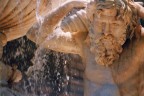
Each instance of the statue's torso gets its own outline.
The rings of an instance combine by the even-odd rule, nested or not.
[[[143,78],[139,79],[139,76],[144,74],[143,72],[140,72],[140,69],[144,62],[144,44],[143,40],[144,38],[142,38],[138,41],[134,40],[130,41],[124,45],[124,47],[123,51],[120,56],[120,58],[113,63],[110,67],[105,67],[101,65],[96,64],[93,53],[91,53],[89,49],[91,49],[86,45],[84,46],[85,50],[84,51],[86,65],[85,69],[86,87],[85,89],[88,90],[85,92],[89,94],[89,96],[95,96],[91,94],[96,94],[96,93],[100,96],[105,96],[103,95],[112,96],[125,96],[128,94],[133,94],[135,95],[134,96],[140,94],[139,89],[143,90],[139,87],[141,86],[139,82],[143,82]],[[108,91],[108,90],[112,92],[110,94]],[[133,96],[133,95],[129,95],[132,96]],[[120,95],[119,93],[120,91]]]
[[[85,90],[84,92],[85,96],[118,96],[119,92],[117,87],[114,81],[111,73],[111,69],[109,67],[105,67],[101,65],[97,64],[96,65],[95,57],[93,53],[91,53],[89,49],[91,49],[87,46],[85,46],[84,51],[86,57],[84,63],[85,61],[85,69],[86,67],[85,72]]]

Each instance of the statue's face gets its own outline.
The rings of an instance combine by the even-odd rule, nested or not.
[[[116,17],[117,11],[117,10],[113,8],[111,9],[104,9],[97,11],[97,12],[94,16],[93,22],[91,23],[91,27],[90,34],[89,34],[91,42],[91,46],[90,50],[95,54],[95,59],[98,64],[107,65],[112,64],[115,59],[118,59],[119,55],[122,51],[122,46],[124,43],[126,39],[126,30],[127,26],[123,20]]]

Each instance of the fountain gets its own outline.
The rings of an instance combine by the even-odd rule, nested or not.
[[[138,17],[132,9],[127,0],[93,0],[89,2],[79,1],[71,1],[57,5],[53,5],[54,0],[51,1],[49,0],[25,1],[23,2],[15,0],[10,1],[6,0],[2,6],[3,6],[0,12],[4,12],[4,15],[0,19],[1,44],[1,51],[3,46],[5,46],[2,61],[6,64],[1,63],[1,68],[4,69],[5,64],[11,65],[18,64],[18,69],[22,71],[23,77],[21,82],[11,86],[11,88],[3,89],[7,92],[15,93],[19,96],[19,92],[25,96],[84,96],[118,96],[122,95],[133,94],[137,95],[142,94],[143,87],[141,82],[143,82],[143,78],[137,77],[143,75],[143,71],[140,66],[143,66],[143,57],[144,50],[140,50],[140,48],[144,48],[143,38],[136,38],[134,32],[136,32],[135,28],[139,25],[137,21],[138,21]],[[3,79],[5,77],[1,77],[2,81],[8,81],[5,83],[9,83],[8,78],[9,74],[5,75],[8,79]],[[25,4],[21,7],[25,9],[19,9],[13,6]],[[52,11],[49,10],[53,9],[53,6],[60,6]],[[13,49],[14,45],[15,45],[14,53],[13,52],[8,49]],[[28,9],[28,6],[32,6],[33,5],[32,10]],[[16,19],[12,19],[13,15],[21,17],[16,17]],[[28,37],[18,38],[25,35]],[[27,15],[23,15],[24,10]],[[14,40],[14,44],[13,45],[11,40]],[[73,7],[76,7],[76,9],[72,10]],[[52,6],[48,6],[51,2]],[[6,46],[5,45],[7,41],[9,41]],[[17,70],[15,66],[13,70]],[[16,79],[17,82],[21,79]],[[29,41],[28,39],[32,40],[33,42]],[[16,14],[23,14],[21,15],[15,15]],[[16,80],[12,79],[11,82]],[[15,4],[14,1],[18,1]],[[136,39],[139,39],[138,43]],[[13,4],[10,6],[11,2]],[[35,6],[32,4],[37,4]],[[33,14],[35,14],[33,19]],[[59,53],[54,51],[59,51]],[[72,55],[77,54],[79,55]]]
[[[83,69],[81,67],[82,72],[80,76],[82,77],[79,77],[79,75],[79,71],[74,68],[76,67],[70,65],[69,63],[73,61],[70,54],[59,53],[49,50],[41,49],[41,51],[38,51],[34,54],[36,54],[35,58],[33,58],[33,62],[32,64],[31,60],[37,47],[34,43],[28,40],[27,37],[23,37],[26,33],[29,28],[34,24],[34,22],[38,21],[39,27],[43,21],[43,15],[56,7],[56,6],[60,6],[63,1],[65,1],[66,0],[53,1],[55,0],[49,1],[51,0],[45,0],[30,1],[26,1],[14,0],[10,1],[6,0],[8,1],[3,2],[2,10],[0,10],[0,12],[4,12],[0,20],[2,21],[0,24],[0,32],[5,33],[4,35],[0,35],[3,41],[4,50],[2,58],[2,61],[6,64],[10,64],[8,65],[13,66],[17,65],[18,69],[22,71],[23,78],[22,79],[18,84],[14,83],[11,87],[11,89],[7,88],[8,89],[4,89],[8,96],[12,96],[10,94],[20,95],[29,96],[55,96],[72,94],[76,95],[77,94],[83,94],[83,88],[80,86],[84,86],[79,81],[78,77],[79,78],[81,82],[82,80]],[[29,72],[28,68],[32,65],[32,70],[33,71]],[[76,89],[72,89],[72,84],[75,88],[77,86],[77,88]],[[13,2],[14,6],[9,5]],[[40,7],[44,4],[45,4],[43,8]],[[32,19],[34,20],[29,20],[33,17],[36,17]],[[7,37],[6,40],[2,38]],[[15,15],[16,18],[12,19]],[[29,6],[34,6],[30,8]],[[76,70],[77,71],[78,74],[76,74]],[[28,13],[23,13],[23,12],[27,12]],[[11,23],[15,22],[15,24]],[[81,62],[79,65],[81,66]],[[15,39],[17,40],[12,40]],[[70,69],[72,68],[73,70]],[[55,70],[54,72],[52,71]],[[67,71],[70,70],[72,71]],[[73,83],[71,82],[74,81]]]
[[[51,50],[48,50],[44,49],[40,52],[36,54],[38,56],[34,57],[38,59],[33,59],[34,65],[34,67],[31,61],[32,57],[33,58],[35,50],[36,50],[36,45],[32,42],[30,41],[25,37],[12,41],[8,43],[4,48],[3,61],[7,64],[13,65],[14,64],[10,62],[14,62],[18,67],[20,71],[21,70],[23,74],[23,79],[18,83],[17,84],[15,83],[12,87],[13,90],[16,90],[26,96],[51,96],[68,95],[72,94],[74,95],[83,96],[83,69],[82,62],[78,59],[80,59],[79,56],[70,54],[58,53],[55,52]],[[31,71],[29,68],[29,72],[27,71],[29,67],[33,69]],[[16,54],[17,52],[17,55],[13,55],[11,54]]]

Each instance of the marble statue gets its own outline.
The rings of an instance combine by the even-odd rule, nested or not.
[[[41,47],[61,52],[67,53],[71,53],[80,55],[83,61],[85,68],[85,77],[84,75],[85,82],[84,84],[85,88],[84,92],[85,96],[139,96],[143,96],[144,94],[144,59],[144,44],[143,29],[139,23],[139,18],[144,18],[144,12],[142,7],[137,3],[131,0],[92,0],[88,2],[84,0],[74,0],[70,1],[68,0],[61,5],[57,8],[43,15],[43,20],[40,25],[35,19],[33,21],[31,14],[27,15],[29,16],[23,20],[25,26],[21,25],[20,27],[20,23],[12,23],[16,20],[14,18],[8,24],[6,20],[11,20],[11,16],[7,14],[5,18],[10,18],[5,20],[0,23],[1,32],[0,35],[0,51],[2,48],[6,43],[6,42],[25,35],[31,40],[36,43]],[[71,15],[66,15],[74,8],[79,9],[75,13]],[[15,27],[7,31],[6,29],[13,26],[16,26],[19,25],[18,29],[19,28],[24,30],[19,31]],[[29,9],[24,12],[33,13],[33,9],[29,12]],[[28,3],[24,0],[25,5],[34,3]],[[7,8],[6,14],[7,13],[11,10]],[[46,6],[42,6],[44,7],[40,10],[44,10]],[[4,1],[8,3],[8,0]],[[7,25],[11,25],[8,28]],[[16,30],[16,33],[12,32]],[[33,2],[36,0],[31,0]],[[20,12],[19,10],[15,12]],[[2,12],[1,8],[0,12]]]
[[[64,18],[73,7],[78,8],[82,3],[75,0],[73,1],[65,3],[44,17],[44,21],[40,26],[36,23],[29,31],[27,34],[28,38],[35,42],[40,46],[57,51],[67,53],[71,53],[80,55],[83,60],[85,67],[85,77],[84,75],[85,81],[85,88],[84,92],[85,96],[144,96],[144,71],[142,70],[144,67],[144,40],[142,28],[139,23],[139,18],[144,17],[144,12],[135,7],[142,6],[130,0],[93,0],[87,3],[86,2],[86,7],[78,11],[74,14]],[[82,4],[85,4],[84,0]]]

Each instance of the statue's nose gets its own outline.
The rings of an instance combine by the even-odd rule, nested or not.
[[[105,24],[103,27],[103,34],[107,36],[108,35],[111,33],[110,30],[110,25],[109,24]]]

